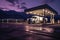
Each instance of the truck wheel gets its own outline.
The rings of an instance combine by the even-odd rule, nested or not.
[[[31,22],[34,24],[35,24],[35,21]]]
[[[31,20],[29,18],[28,23],[29,24],[31,24]]]

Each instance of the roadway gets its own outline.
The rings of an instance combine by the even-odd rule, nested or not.
[[[30,34],[26,33],[26,26],[42,26],[39,24],[33,24],[21,23],[0,23],[0,40],[59,40],[52,37],[47,36],[39,34],[34,34],[36,33]],[[52,26],[51,24],[50,26]]]

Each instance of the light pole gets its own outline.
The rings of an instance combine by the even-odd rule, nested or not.
[[[54,14],[51,16],[53,17],[52,20],[52,24],[54,24]]]
[[[51,15],[50,21],[53,25],[54,23],[54,14],[52,12]]]
[[[45,25],[45,9],[43,9],[43,22]]]

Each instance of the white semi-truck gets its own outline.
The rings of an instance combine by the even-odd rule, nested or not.
[[[32,24],[37,23],[43,23],[44,21],[47,22],[49,20],[47,18],[40,16],[32,16],[32,17],[27,19],[27,20],[29,24],[34,23]]]

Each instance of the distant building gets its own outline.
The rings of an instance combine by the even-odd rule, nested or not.
[[[54,24],[55,22],[54,16],[59,14],[52,8],[47,4],[43,4],[45,5],[42,5],[35,7],[28,9],[25,10],[26,14],[31,14],[40,16],[47,17],[47,18],[50,17],[50,20],[49,18],[50,22],[50,23]]]

